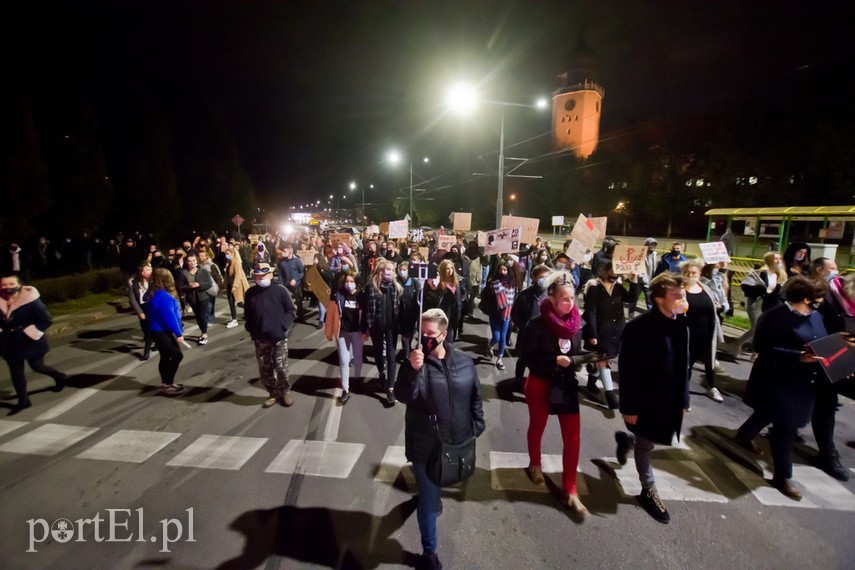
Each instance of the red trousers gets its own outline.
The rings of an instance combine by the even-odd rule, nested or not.
[[[531,375],[526,379],[525,392],[530,417],[527,438],[530,466],[541,466],[541,447],[542,437],[548,420],[550,404],[549,400],[550,382]],[[563,467],[562,484],[564,493],[576,495],[577,471],[580,452],[580,414],[558,414],[563,444]]]

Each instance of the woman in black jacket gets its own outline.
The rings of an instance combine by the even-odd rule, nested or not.
[[[587,510],[578,497],[576,484],[580,445],[580,420],[574,362],[572,356],[580,347],[581,318],[575,302],[575,290],[570,272],[560,271],[547,276],[545,284],[548,295],[541,304],[539,316],[530,321],[521,337],[525,343],[519,347],[530,370],[525,387],[525,392],[529,413],[529,423],[527,439],[530,464],[526,471],[532,482],[538,485],[545,485],[541,464],[541,442],[549,414],[558,414],[564,448],[563,453],[563,501],[566,506],[581,516],[587,515]]]
[[[49,350],[48,344],[44,332],[52,323],[51,317],[37,290],[30,286],[22,287],[20,277],[13,274],[4,276],[0,280],[0,352],[8,365],[14,389],[18,398],[18,403],[8,414],[13,415],[32,406],[28,396],[26,380],[24,373],[24,361],[28,363],[33,371],[50,376],[54,379],[55,384],[54,391],[61,391],[65,385],[66,375],[44,364],[44,357]]]
[[[417,512],[426,568],[441,568],[436,555],[436,520],[441,511],[441,489],[427,476],[426,465],[436,444],[436,437],[431,415],[436,415],[436,421],[443,441],[458,445],[473,436],[478,436],[485,430],[480,382],[471,356],[453,347],[447,340],[449,321],[440,309],[431,309],[422,314],[421,348],[411,351],[409,357],[400,368],[395,386],[395,396],[406,406],[405,423],[405,455],[412,462],[419,490]]]
[[[419,286],[419,282],[409,276],[409,261],[403,261],[398,266],[398,275],[396,279],[401,286],[402,291],[399,301],[399,307],[398,334],[400,335],[404,353],[404,357],[408,358],[411,348],[412,338],[416,329],[419,317],[419,306],[418,302]]]
[[[129,299],[131,307],[134,312],[138,317],[143,335],[143,346],[144,350],[141,360],[145,361],[150,359],[150,351],[154,344],[147,318],[146,311],[148,304],[146,297],[149,287],[149,282],[152,274],[153,268],[147,261],[139,266],[136,274],[131,281],[131,286],[129,290]]]

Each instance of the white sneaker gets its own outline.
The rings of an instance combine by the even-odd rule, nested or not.
[[[198,339],[197,344],[201,346],[202,345],[206,345],[208,341],[208,339],[207,335],[203,335],[205,336],[202,336]]]
[[[231,320],[226,324],[226,328],[229,329],[234,328],[238,326],[238,321],[236,320]]]
[[[706,391],[706,395],[711,399],[719,403],[723,402],[723,398],[721,394],[717,388],[713,387],[714,388],[710,388]]]

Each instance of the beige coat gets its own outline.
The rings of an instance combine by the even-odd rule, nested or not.
[[[234,297],[236,303],[243,303],[246,291],[250,288],[247,280],[242,266],[242,262],[239,254],[235,248],[230,248],[232,258],[231,262],[227,268],[227,280],[232,284]]]

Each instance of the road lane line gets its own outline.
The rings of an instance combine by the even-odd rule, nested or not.
[[[329,412],[323,434],[323,441],[329,442],[336,441],[338,435],[343,407],[336,404],[342,393],[341,388],[336,388],[333,401],[330,412]]]
[[[94,388],[81,388],[71,396],[55,406],[35,418],[36,421],[41,421],[50,420],[56,418],[100,391]]]

